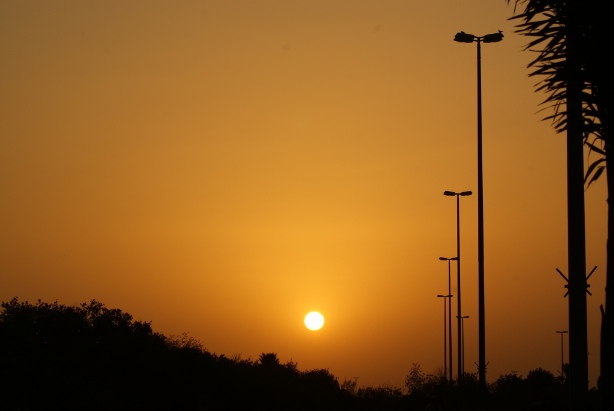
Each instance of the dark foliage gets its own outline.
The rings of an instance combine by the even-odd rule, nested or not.
[[[231,410],[240,409],[332,410],[476,410],[479,389],[476,375],[466,373],[461,383],[449,384],[444,376],[425,375],[419,364],[413,364],[406,379],[406,392],[391,386],[357,388],[356,380],[340,382],[326,369],[300,371],[294,362],[280,363],[276,353],[262,353],[256,361],[211,354],[197,341],[187,335],[168,337],[153,331],[150,323],[134,320],[132,316],[117,309],[109,309],[95,300],[77,307],[58,304],[20,302],[16,299],[0,304],[0,410]],[[492,410],[525,410],[536,404],[544,405],[544,409],[564,409],[566,383],[540,368],[530,372],[526,379],[513,375],[501,376],[491,388],[489,400]]]
[[[343,409],[353,398],[341,390],[335,377],[326,370],[299,371],[294,363],[280,364],[275,354],[262,354],[259,362],[214,355],[205,350],[197,341],[186,336],[172,338],[153,332],[150,323],[133,320],[132,316],[117,309],[109,309],[95,300],[77,307],[58,304],[19,302],[17,298],[1,304],[0,320],[0,410],[201,410],[266,408],[271,409]]]

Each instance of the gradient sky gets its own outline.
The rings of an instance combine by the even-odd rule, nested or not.
[[[559,330],[568,330],[564,281],[555,270],[567,271],[565,136],[555,134],[540,105],[546,95],[536,94],[526,66],[535,55],[522,50],[527,40],[514,32],[513,9],[503,0],[224,0],[210,1],[130,0],[81,1],[0,1],[0,298],[77,304],[95,299],[112,308],[119,308],[167,335],[190,334],[212,352],[255,359],[263,352],[276,352],[282,362],[296,361],[300,370],[326,368],[341,380],[357,377],[359,385],[401,385],[414,362],[430,374],[443,367],[443,302],[435,295],[447,293],[448,264],[437,259],[456,255],[456,202],[442,191],[477,190],[476,143],[476,46],[452,41],[458,30],[480,35],[503,30],[504,41],[482,47],[487,380],[515,371],[522,376],[539,366],[558,374],[561,351]],[[590,280],[592,296],[588,298],[589,385],[594,387],[599,371],[599,305],[605,301],[606,181],[599,181],[586,192],[587,268],[599,267]],[[462,300],[466,339],[466,372],[477,372],[477,197],[461,198]],[[326,316],[325,328],[313,333],[303,326],[303,316],[314,309]]]

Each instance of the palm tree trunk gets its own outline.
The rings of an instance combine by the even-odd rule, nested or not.
[[[586,272],[584,181],[584,145],[582,129],[583,124],[582,105],[582,84],[580,58],[580,34],[577,9],[581,7],[579,0],[567,2],[565,15],[569,18],[565,27],[566,55],[565,71],[567,94],[567,158],[568,216],[568,263],[569,285],[569,352],[570,374],[570,410],[585,411],[588,405],[588,355],[586,293],[587,289]]]

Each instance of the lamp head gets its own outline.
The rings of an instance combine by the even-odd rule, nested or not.
[[[488,35],[483,36],[483,42],[486,43],[500,42],[503,38],[504,37],[502,31],[497,32],[499,33],[486,34]]]
[[[454,36],[454,41],[464,43],[471,43],[475,41],[475,36],[471,34],[466,33],[462,31],[458,33]]]
[[[471,191],[467,191],[457,192],[445,190],[443,194],[446,196],[467,196],[472,195],[472,193]]]

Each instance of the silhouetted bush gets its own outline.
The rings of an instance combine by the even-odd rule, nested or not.
[[[479,389],[476,375],[465,373],[461,381],[449,383],[444,375],[426,375],[417,363],[412,364],[405,381],[405,394],[400,388],[389,386],[357,388],[356,380],[340,382],[326,369],[300,371],[294,362],[281,363],[276,353],[262,353],[257,361],[209,353],[198,341],[186,334],[168,337],[153,331],[150,323],[134,320],[132,316],[117,309],[109,309],[97,301],[74,306],[39,302],[32,304],[15,299],[1,304],[0,319],[0,410],[219,410],[242,409],[337,410],[463,410],[478,409]],[[529,372],[527,378],[509,374],[500,377],[490,386],[486,400],[489,409],[498,410],[564,409],[568,399],[568,389],[565,378],[555,378],[550,372],[538,368]],[[598,391],[591,390],[591,402],[597,403]]]
[[[262,354],[257,362],[211,354],[197,341],[185,334],[178,337],[168,337],[153,331],[149,322],[134,321],[132,316],[117,309],[109,309],[97,301],[74,306],[39,301],[33,304],[16,299],[0,304],[0,410],[155,410],[243,409],[264,408],[287,409],[343,409],[349,396],[341,390],[335,377],[327,370],[298,371],[296,363],[281,364],[274,353]]]

